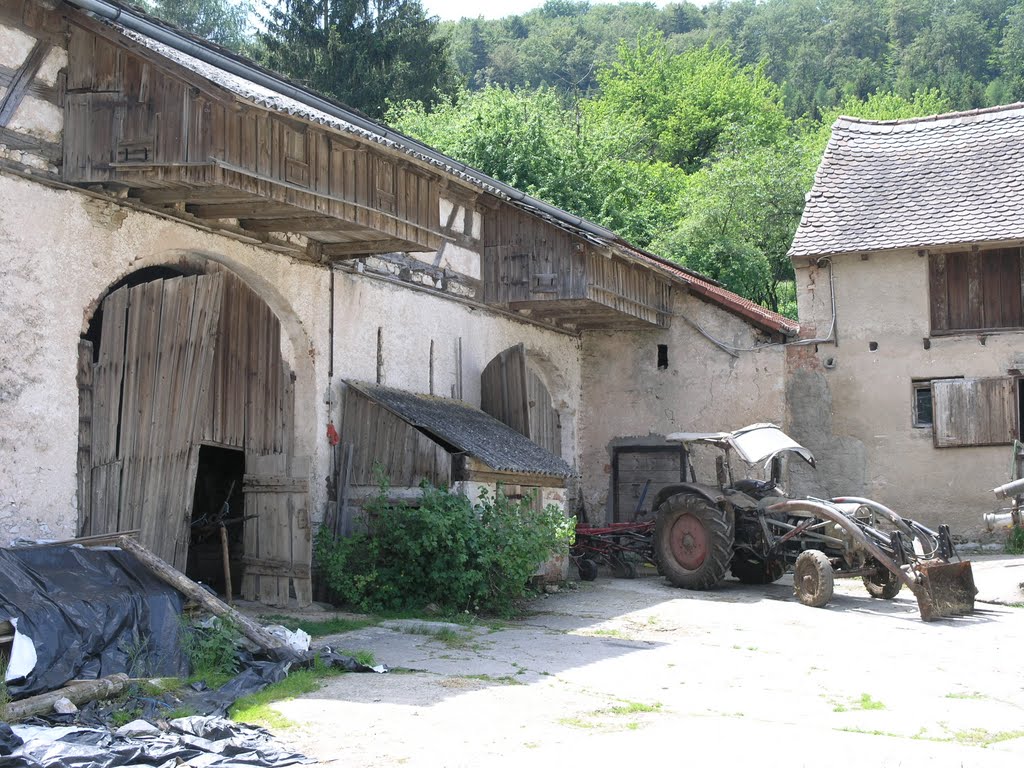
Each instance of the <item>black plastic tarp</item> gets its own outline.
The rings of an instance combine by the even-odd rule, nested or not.
[[[58,546],[0,549],[0,619],[17,618],[17,631],[31,639],[38,659],[33,669],[24,678],[7,682],[10,693],[17,698],[57,689],[76,679],[93,679],[121,672],[134,676],[172,677],[187,675],[187,664],[180,650],[180,616],[184,599],[178,592],[155,577],[132,556],[120,550]]]
[[[140,721],[113,732],[107,730],[76,727],[52,728],[14,725],[14,739],[6,752],[0,750],[0,768],[117,768],[121,766],[150,766],[166,768],[184,764],[205,768],[251,767],[270,768],[312,762],[307,758],[280,745],[266,730],[214,717],[190,717],[172,720],[162,729]]]

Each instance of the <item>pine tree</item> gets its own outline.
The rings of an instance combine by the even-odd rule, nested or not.
[[[257,52],[263,64],[373,117],[378,117],[384,112],[388,101],[416,100],[431,103],[441,94],[454,91],[455,75],[447,48],[447,40],[437,35],[437,17],[427,17],[419,0],[282,0],[276,3],[266,1],[265,32],[260,34],[261,49]]]

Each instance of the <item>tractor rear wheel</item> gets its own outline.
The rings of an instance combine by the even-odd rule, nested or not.
[[[806,550],[799,555],[795,563],[793,576],[795,594],[800,602],[811,607],[822,607],[828,603],[833,596],[834,584],[834,573],[829,559],[823,552],[816,550]]]
[[[734,526],[728,514],[697,494],[682,493],[668,498],[658,508],[654,536],[654,546],[659,569],[673,585],[688,589],[704,590],[713,588],[725,577],[732,557]]]
[[[886,569],[880,567],[879,571],[875,574],[871,576],[863,576],[863,582],[868,592],[872,598],[891,600],[901,591],[903,584],[896,575]]]

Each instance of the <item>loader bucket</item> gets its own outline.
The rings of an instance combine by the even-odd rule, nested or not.
[[[974,581],[971,562],[966,561],[955,563],[945,563],[939,562],[921,563],[918,568],[922,580],[913,589],[917,598],[922,619],[928,621],[971,613],[974,608],[974,599],[977,592]]]

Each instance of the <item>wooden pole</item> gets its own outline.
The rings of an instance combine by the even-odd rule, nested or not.
[[[68,698],[75,706],[94,700],[111,698],[121,692],[131,682],[127,674],[120,673],[95,680],[73,682],[64,688],[8,703],[4,709],[2,720],[7,721],[17,721],[36,715],[46,714],[52,712],[54,704],[59,698]]]
[[[228,538],[226,526],[221,522],[220,529],[220,536],[222,552],[225,583],[225,592],[226,602],[230,607],[233,602],[233,588],[231,576]]]
[[[159,578],[215,615],[231,621],[244,636],[266,651],[272,651],[286,647],[283,641],[267,632],[258,624],[208,592],[193,581],[158,557],[136,541],[126,537],[118,539],[118,546],[133,555]]]

